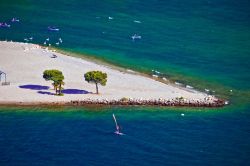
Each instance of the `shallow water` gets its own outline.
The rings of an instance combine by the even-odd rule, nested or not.
[[[231,0],[193,1],[181,2],[176,0],[160,1],[149,0],[147,1],[137,1],[131,0],[122,2],[118,2],[110,0],[100,1],[76,1],[78,0],[56,2],[46,1],[23,1],[25,2],[14,1],[11,2],[3,0],[0,7],[1,14],[0,18],[1,22],[10,22],[11,17],[16,17],[20,19],[20,23],[11,23],[11,28],[0,28],[0,39],[5,40],[24,41],[24,39],[33,36],[34,38],[32,42],[42,44],[48,36],[50,38],[50,42],[54,47],[60,36],[63,40],[63,43],[57,47],[70,51],[82,53],[87,53],[110,62],[131,68],[148,72],[154,69],[158,70],[166,75],[178,80],[186,81],[197,86],[202,83],[213,88],[213,84],[224,87],[231,88],[249,90],[250,86],[249,66],[250,62],[250,19],[249,15],[250,5],[249,1],[245,0],[241,0],[238,2]],[[61,29],[59,32],[52,32],[47,30],[47,26],[55,26]],[[135,34],[141,35],[142,39],[133,41],[130,37]],[[141,23],[134,23],[135,19],[141,21]],[[113,17],[112,21],[107,17]],[[56,10],[53,6],[57,6]],[[208,81],[212,83],[205,83]]]
[[[160,1],[153,0],[141,1],[134,0],[120,1],[109,0],[97,1],[61,0],[60,3],[46,0],[40,1],[27,0],[22,2],[15,0],[11,1],[0,0],[0,22],[9,22],[14,17],[20,18],[20,22],[12,23],[10,28],[0,28],[0,40],[24,41],[24,38],[33,37],[32,43],[42,44],[48,36],[53,47],[76,53],[86,54],[99,59],[128,68],[148,73],[153,69],[159,71],[165,76],[173,80],[186,83],[202,90],[206,88],[215,91],[215,95],[219,95],[230,100],[231,105],[222,109],[184,108],[168,108],[120,107],[95,109],[87,108],[0,108],[0,165],[57,165],[61,164],[72,165],[180,165],[249,165],[250,143],[250,123],[249,119],[250,97],[250,76],[249,72],[250,60],[250,4],[248,0],[235,1],[231,0],[198,0],[180,1],[176,0]],[[123,137],[119,137],[113,134],[114,126],[111,115],[115,112],[127,135]],[[60,32],[51,32],[47,30],[48,25],[60,28]],[[141,35],[142,39],[133,41],[130,37],[135,34]],[[58,46],[54,45],[61,36],[63,43]],[[142,23],[134,23],[135,19]],[[183,118],[180,113],[186,114]]]

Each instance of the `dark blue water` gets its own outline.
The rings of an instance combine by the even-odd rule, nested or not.
[[[250,0],[191,0],[187,1],[173,0],[148,0],[144,1],[134,0],[121,1],[111,0],[94,1],[86,0],[37,1],[31,0],[20,1],[16,0],[0,0],[0,22],[6,22],[11,24],[11,28],[0,28],[0,40],[10,40],[24,42],[24,38],[34,37],[30,43],[43,44],[46,38],[50,37],[50,44],[54,47],[75,53],[83,54],[128,68],[148,73],[153,69],[158,70],[170,79],[186,83],[202,90],[206,88],[217,91],[214,93],[230,100],[231,105],[223,109],[173,108],[153,108],[121,107],[95,109],[91,108],[4,108],[0,107],[0,165],[140,165],[221,165],[249,165],[250,151],[250,73]],[[112,117],[112,112],[116,112],[118,120],[121,124],[126,135],[121,137],[113,134],[114,128]],[[47,30],[48,25],[60,28],[60,32],[52,32]],[[141,35],[143,39],[133,41],[130,37],[135,34]],[[14,17],[20,18],[20,22],[13,23],[9,21]],[[63,38],[63,43],[56,47],[57,38]],[[134,23],[137,19],[142,23]],[[183,118],[180,113],[186,114]]]
[[[239,111],[237,113],[223,110],[217,111],[204,109],[201,111],[187,111],[179,109],[167,109],[159,108],[153,110],[149,108],[101,108],[103,109],[86,108],[1,108],[0,115],[0,164],[3,165],[130,165],[205,165],[249,165],[250,143],[249,145],[250,131],[249,112]],[[115,128],[112,115],[115,111],[119,123],[122,127],[123,131],[126,135],[122,136],[115,135],[113,132]],[[186,116],[181,116],[182,112]]]

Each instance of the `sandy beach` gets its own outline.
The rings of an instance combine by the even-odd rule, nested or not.
[[[169,100],[181,97],[188,101],[213,102],[217,98],[209,96],[210,100],[208,100],[208,95],[202,92],[178,87],[170,84],[166,84],[145,76],[136,74],[132,72],[127,72],[119,71],[108,66],[80,58],[65,55],[40,47],[39,45],[23,43],[9,42],[2,41],[0,44],[0,70],[7,74],[7,80],[11,85],[0,86],[0,104],[13,103],[41,103],[66,102],[89,99],[94,100],[118,100],[125,97],[125,98],[143,100],[156,100],[160,99]],[[57,69],[62,71],[65,77],[64,96],[59,96],[53,95],[54,91],[50,81],[45,81],[42,76],[44,69]],[[88,83],[84,80],[84,73],[93,70],[99,70],[107,73],[108,77],[107,86],[99,86],[100,95],[95,94],[95,85]],[[2,76],[1,83],[4,81],[3,74]],[[56,58],[52,57],[56,54]]]

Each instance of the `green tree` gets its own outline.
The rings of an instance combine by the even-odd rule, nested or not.
[[[55,92],[56,90],[56,95],[62,95],[61,90],[62,92],[63,87],[62,89],[62,85],[64,85],[64,81],[63,83],[64,77],[62,72],[58,70],[53,69],[51,70],[45,70],[43,73],[43,78],[47,81],[53,81],[52,85],[53,85]]]
[[[99,94],[98,88],[98,84],[103,85],[101,86],[105,86],[107,81],[107,74],[100,71],[90,71],[84,74],[85,80],[86,81],[89,83],[94,83],[96,86],[96,94]]]

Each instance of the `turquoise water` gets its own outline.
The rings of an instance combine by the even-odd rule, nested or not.
[[[84,54],[121,66],[151,74],[152,69],[157,70],[170,79],[188,84],[202,90],[206,88],[217,91],[214,94],[229,99],[232,104],[222,109],[211,109],[135,108],[103,108],[97,111],[86,108],[61,108],[59,112],[48,112],[56,108],[1,108],[0,126],[1,142],[1,165],[15,165],[22,162],[26,165],[36,162],[42,165],[54,164],[77,165],[83,164],[94,165],[134,165],[139,163],[145,165],[248,165],[250,138],[249,120],[250,96],[250,14],[250,2],[246,0],[191,0],[187,1],[171,0],[162,1],[152,0],[141,1],[133,0],[122,1],[108,0],[99,1],[83,0],[64,0],[51,2],[47,0],[39,1],[26,0],[21,2],[16,0],[0,0],[0,22],[7,22],[11,24],[11,28],[0,28],[0,40],[24,41],[24,38],[34,37],[32,43],[42,44],[49,36],[52,46],[75,53]],[[120,118],[127,136],[121,138],[114,136],[111,115],[115,110]],[[47,30],[48,25],[60,28],[60,32],[51,32]],[[130,37],[135,34],[141,35],[142,38],[134,41]],[[10,20],[14,17],[20,18],[20,22],[11,23]],[[62,37],[63,43],[58,46],[54,44]],[[179,115],[185,111],[184,119]],[[142,23],[134,23],[135,19]]]
[[[193,84],[197,86],[201,83],[214,88],[212,84],[216,84],[229,88],[249,90],[250,86],[249,82],[250,78],[249,72],[250,56],[250,20],[249,16],[250,6],[250,2],[247,0],[234,1],[214,0],[207,1],[203,0],[195,1],[194,0],[183,2],[177,0],[159,1],[152,0],[142,1],[129,0],[127,1],[114,1],[110,0],[100,1],[76,1],[78,0],[56,2],[46,1],[26,1],[22,2],[16,1],[8,1],[2,0],[0,9],[2,22],[8,21],[14,17],[19,18],[21,22],[12,24],[11,28],[0,28],[0,39],[4,40],[25,41],[22,39],[33,36],[34,38],[33,43],[37,43],[42,44],[48,36],[52,45],[56,46],[59,37],[63,38],[63,44],[59,48],[75,52],[86,53],[101,59],[130,68],[149,72],[153,69],[157,69],[168,76],[178,80],[188,80],[190,84]],[[61,30],[58,32],[47,32],[47,26],[57,26]],[[143,39],[133,42],[130,37],[135,34],[141,35]],[[142,23],[135,23],[134,20],[138,20]],[[114,17],[110,21],[108,17]],[[199,81],[195,80],[199,77]]]

